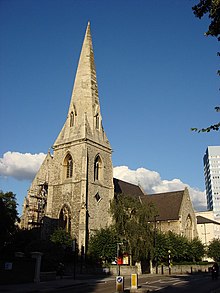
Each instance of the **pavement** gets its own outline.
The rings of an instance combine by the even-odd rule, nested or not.
[[[104,281],[110,280],[114,280],[115,278],[116,277],[108,276],[90,276],[85,275],[81,276],[76,276],[75,280],[72,276],[65,276],[61,279],[60,277],[57,277],[56,280],[44,281],[37,283],[30,283],[12,284],[0,285],[0,292],[2,293],[6,292],[21,293],[28,293],[49,292],[53,292],[57,290],[61,290],[63,288],[73,287],[79,285],[87,284],[88,283]]]

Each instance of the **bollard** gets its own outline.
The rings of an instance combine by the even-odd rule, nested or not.
[[[138,288],[138,275],[136,274],[132,274],[131,277],[131,292],[133,290],[137,290]]]
[[[116,292],[124,292],[124,277],[122,276],[117,276],[116,279]]]

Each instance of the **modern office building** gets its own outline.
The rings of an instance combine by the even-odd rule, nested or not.
[[[205,184],[206,188],[207,206],[208,210],[212,210],[214,214],[214,218],[220,220],[220,146],[209,146],[207,149],[203,159],[204,164],[204,168]]]

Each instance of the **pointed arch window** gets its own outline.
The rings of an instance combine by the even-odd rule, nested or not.
[[[67,162],[67,178],[71,178],[73,174],[73,162],[71,157],[70,157]]]
[[[99,155],[95,158],[94,167],[94,181],[100,180],[101,176],[101,168],[102,162],[100,157]]]
[[[65,159],[64,163],[65,173],[65,177],[67,178],[71,178],[73,175],[73,160],[71,155],[69,154],[68,154]]]
[[[193,227],[192,226],[192,220],[190,215],[189,214],[186,220],[185,229],[185,235],[190,241],[192,238],[192,231]]]
[[[95,121],[96,129],[99,129],[100,119],[98,112],[95,117]]]
[[[71,214],[70,209],[69,207],[65,205],[61,210],[59,216],[59,227],[63,229],[68,233],[72,232],[71,231]]]
[[[70,127],[73,127],[75,122],[75,118],[73,110],[70,114]]]

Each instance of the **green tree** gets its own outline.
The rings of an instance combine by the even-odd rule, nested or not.
[[[50,238],[51,242],[52,242],[66,248],[66,247],[70,247],[72,246],[72,242],[73,240],[70,235],[70,234],[66,232],[63,228],[60,228],[56,229],[53,233]]]
[[[220,261],[220,239],[213,239],[209,245],[208,247],[208,251],[207,254],[209,257],[214,259],[215,262]]]
[[[176,262],[177,263],[187,261],[200,261],[204,255],[205,254],[205,250],[203,245],[199,239],[194,239],[190,241],[184,236],[179,235],[170,231],[166,233],[158,233],[157,235],[157,239],[156,252],[158,263],[167,263],[168,259],[168,250],[172,251],[171,252],[171,256],[172,262]]]
[[[208,14],[208,16],[211,22],[205,35],[209,36],[210,35],[218,38],[218,40],[220,40],[220,36],[219,38],[220,32],[220,0],[200,0],[198,4],[192,7],[192,9],[196,17],[198,17],[200,20],[204,15]]]
[[[168,242],[171,248],[170,247],[172,257],[174,262],[179,262],[186,261],[188,257],[189,245],[189,243],[186,237],[176,234],[172,232],[169,232],[168,235]]]
[[[127,244],[127,251],[132,257],[133,262],[139,261],[148,257],[153,254],[153,245],[154,239],[153,226],[149,223],[153,218],[155,214],[155,208],[151,205],[146,205],[142,204],[138,198],[131,197],[121,194],[116,197],[111,203],[111,211],[114,221],[115,230],[120,237],[122,242],[124,240]]]
[[[220,40],[220,0],[200,0],[198,4],[192,7],[192,9],[196,17],[200,19],[205,15],[208,15],[210,22],[207,32],[204,34],[207,36],[211,36],[216,37],[219,42]],[[196,128],[191,128],[192,131],[203,132],[209,132],[212,130],[218,131],[220,128],[220,122],[218,122],[208,127],[200,129]],[[215,107],[216,112],[220,112],[220,107]],[[218,70],[216,74],[220,75],[220,70]],[[220,56],[220,52],[218,52],[216,56]]]
[[[189,260],[196,261],[201,261],[205,254],[205,248],[200,239],[196,238],[194,238],[189,244],[189,253],[188,251]]]
[[[12,240],[15,234],[18,229],[17,223],[19,220],[17,209],[16,195],[12,192],[8,192],[4,193],[3,191],[0,191],[0,249],[9,244]]]
[[[53,243],[53,242],[49,240],[37,239],[36,238],[32,240],[27,244],[27,242],[24,248],[25,255],[31,255],[32,252],[37,251],[42,253],[43,254],[42,258],[41,269],[43,271],[49,271],[56,270],[59,263],[60,262],[64,262],[65,258],[65,249],[61,245],[57,243]]]
[[[44,271],[56,270],[58,266],[59,262],[67,263],[73,261],[72,243],[72,239],[70,235],[62,228],[57,228],[53,233],[49,239],[40,239],[34,229],[30,230],[24,230],[20,231],[17,235],[17,241],[20,243],[17,243],[17,247],[23,244],[23,249],[19,249],[19,251],[24,251],[27,256],[34,251],[38,251],[43,253],[41,268]]]
[[[91,259],[94,260],[98,261],[98,263],[110,263],[115,260],[115,259],[117,255],[117,244],[119,241],[119,239],[115,231],[112,227],[107,227],[107,228],[96,231],[96,233],[95,234],[91,236],[88,247],[88,254]]]
[[[168,259],[168,250],[170,249],[168,243],[168,238],[166,234],[158,231],[156,235],[156,246],[155,255],[157,259],[158,264],[161,263],[166,263]]]

